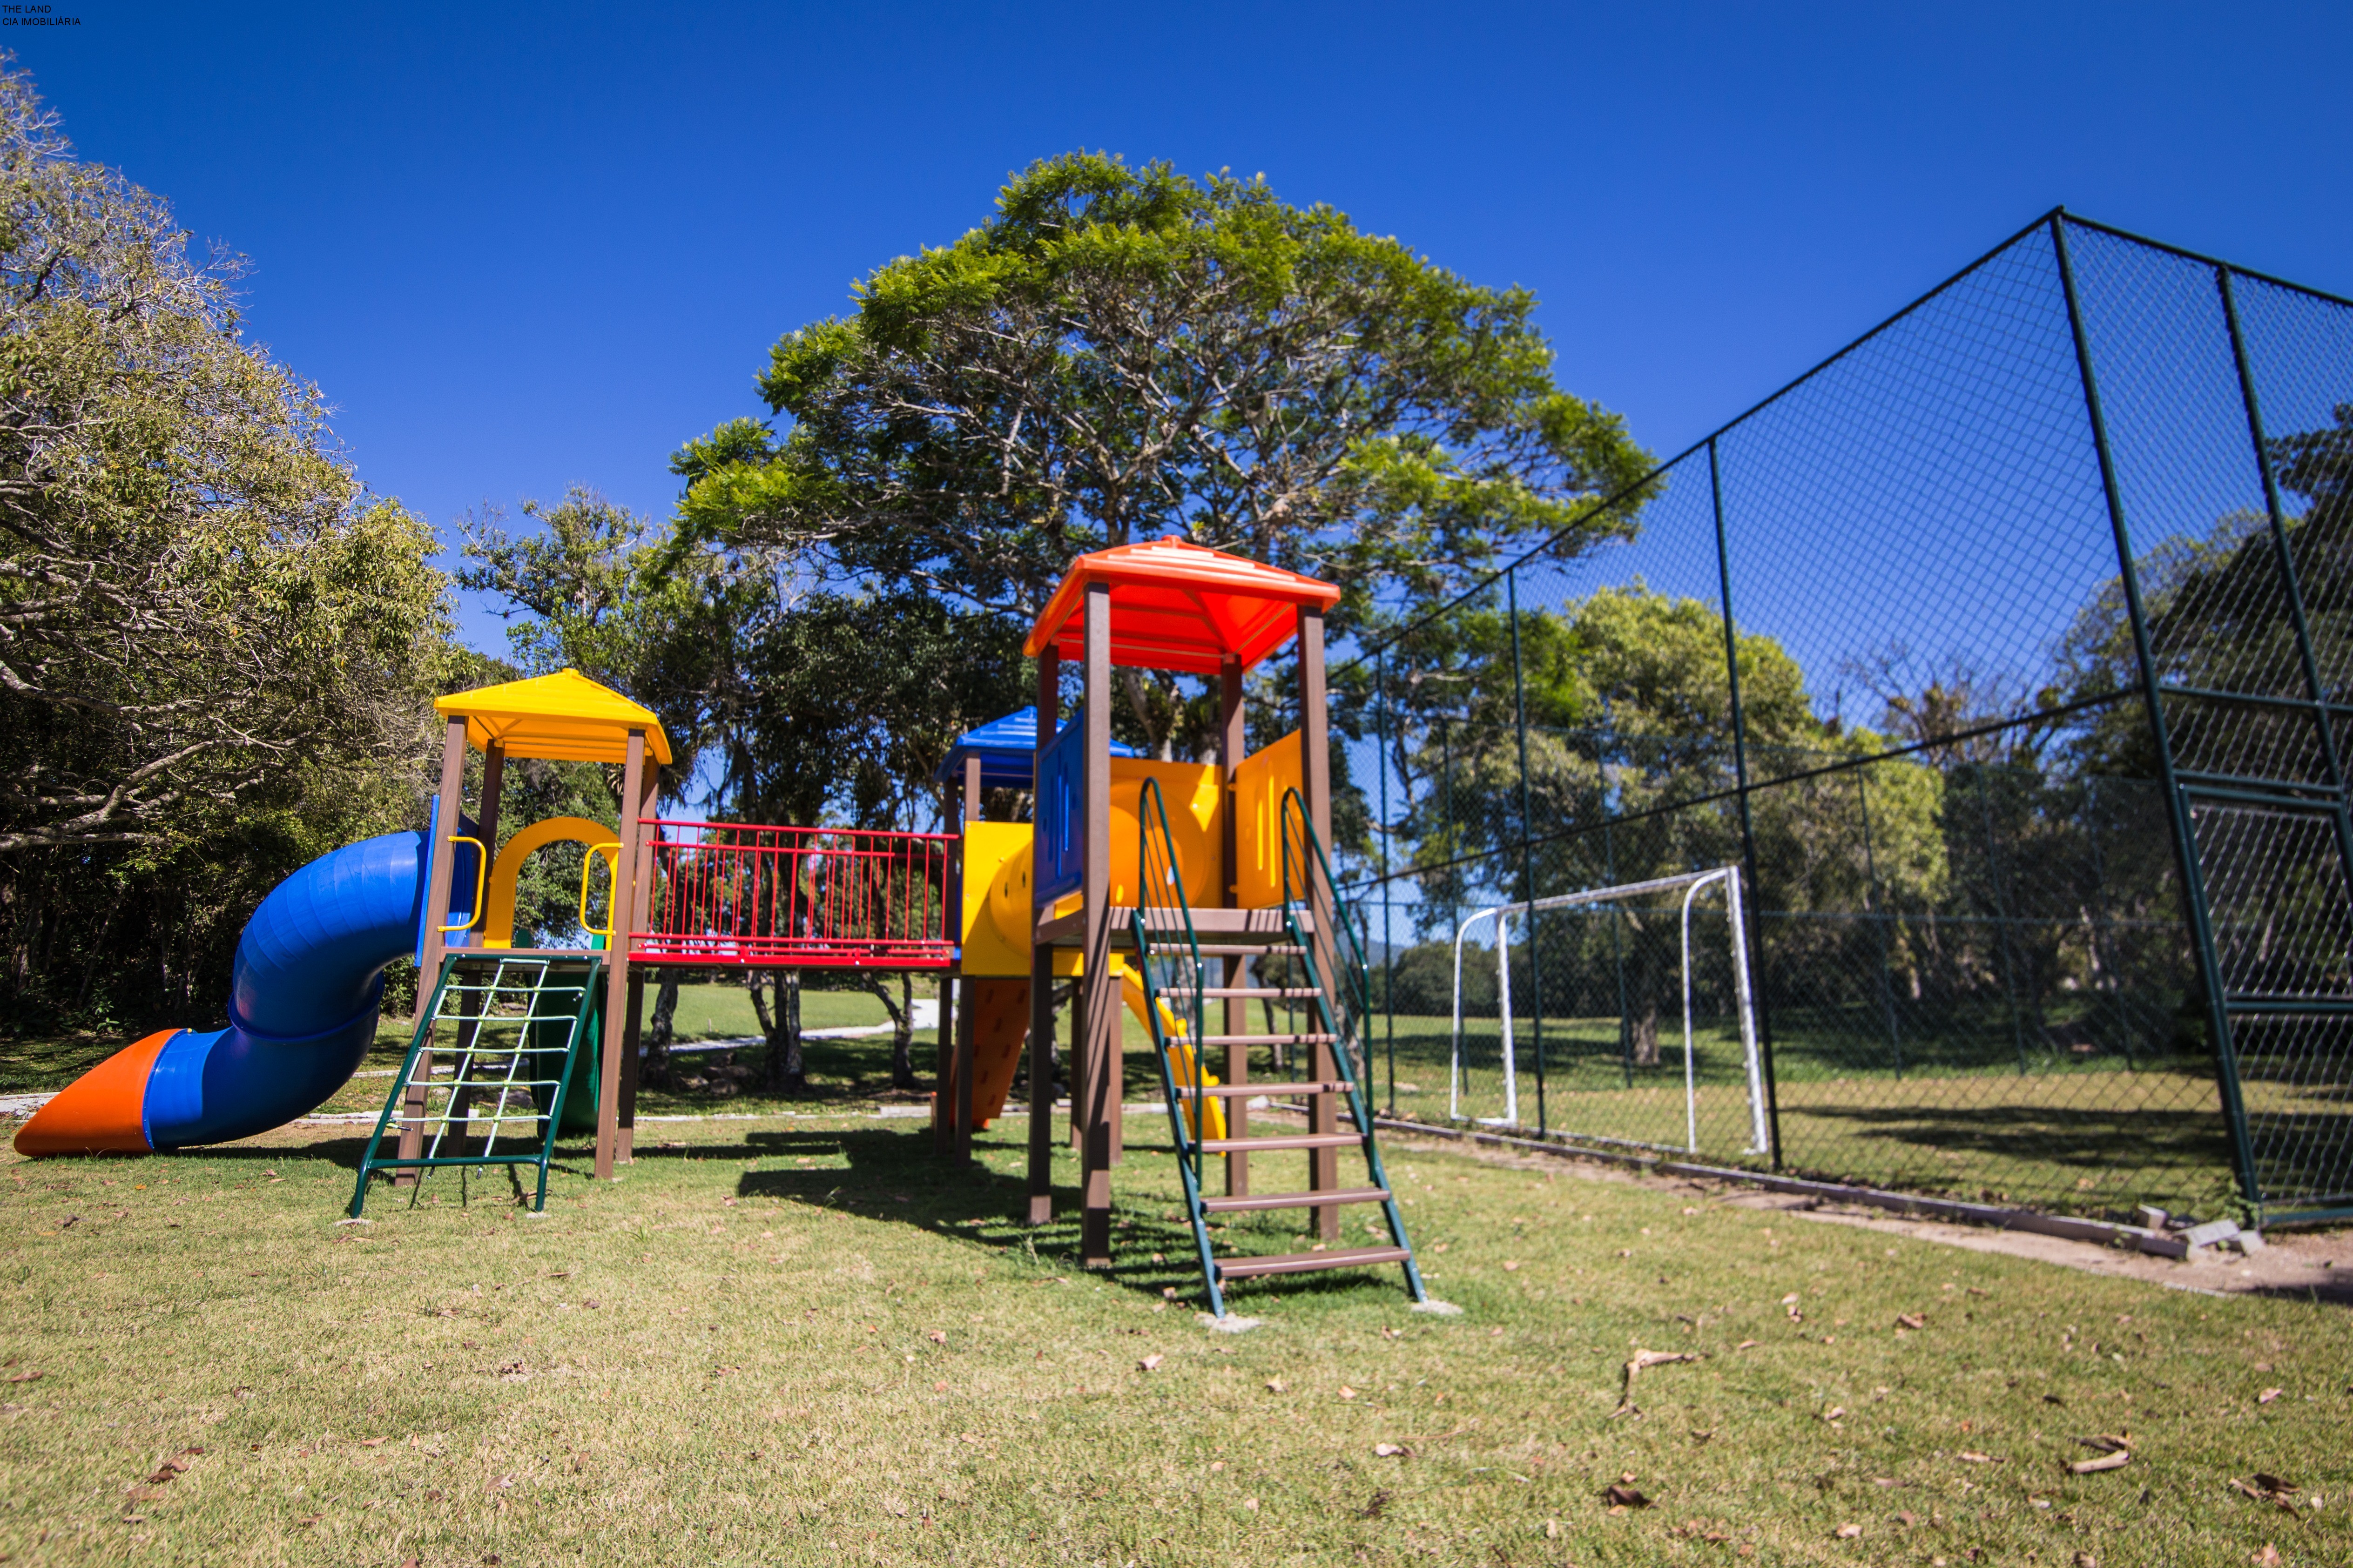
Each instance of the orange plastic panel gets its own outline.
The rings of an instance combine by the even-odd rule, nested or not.
[[[1026,980],[983,979],[972,981],[969,991],[974,1029],[974,1114],[976,1125],[984,1129],[1002,1113],[1027,1036],[1029,1021],[1029,983]]]
[[[1302,748],[1301,734],[1295,731],[1244,760],[1236,770],[1235,807],[1237,815],[1237,905],[1246,908],[1273,907],[1282,900],[1281,805],[1286,792],[1302,787]]]
[[[1194,909],[1223,904],[1219,886],[1220,860],[1220,792],[1216,765],[1114,758],[1111,760],[1110,903],[1116,907],[1133,907],[1139,902],[1139,805],[1145,778],[1157,780],[1186,900]]]
[[[151,1150],[143,1128],[143,1100],[148,1079],[158,1055],[179,1030],[166,1029],[153,1033],[111,1056],[62,1090],[30,1119],[13,1140],[16,1152],[30,1157],[110,1152],[145,1152]]]
[[[1092,583],[1108,585],[1111,615],[1111,660],[1115,665],[1215,675],[1227,657],[1237,658],[1246,670],[1291,638],[1300,607],[1330,608],[1342,595],[1335,584],[1174,538],[1121,546],[1077,557],[1025,642],[1025,653],[1033,658],[1051,644],[1069,660],[1083,657],[1085,591]]]

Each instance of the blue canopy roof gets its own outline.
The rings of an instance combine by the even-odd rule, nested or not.
[[[959,738],[935,775],[943,783],[961,777],[965,759],[977,756],[981,763],[981,781],[984,788],[1003,787],[1029,788],[1032,784],[1034,757],[1037,742],[1037,709],[1032,705],[976,728]],[[1110,749],[1113,756],[1135,757],[1143,754],[1134,748],[1113,739]]]

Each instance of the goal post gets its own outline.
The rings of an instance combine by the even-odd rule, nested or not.
[[[1769,1151],[1767,1118],[1746,937],[1740,872],[1737,864],[1477,910],[1460,923],[1454,939],[1449,1103],[1450,1120],[1460,1120],[1462,1080],[1463,952],[1466,939],[1482,921],[1492,921],[1497,973],[1504,1108],[1500,1117],[1478,1119],[1490,1125],[1518,1126],[1516,1065],[1509,957],[1511,921],[1547,910],[1610,903],[1680,890],[1681,982],[1683,1032],[1687,1152],[1698,1153],[1691,923],[1692,904],[1704,891],[1720,888],[1725,900],[1730,939],[1736,1009],[1743,1047],[1751,1128],[1751,1145],[1742,1152],[1760,1155]]]

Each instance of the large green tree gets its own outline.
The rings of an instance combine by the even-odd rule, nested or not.
[[[233,255],[195,256],[164,200],[74,154],[26,75],[0,55],[0,939],[6,942],[0,1005],[16,1030],[77,1022],[95,1029],[218,1017],[236,939],[253,906],[284,875],[326,849],[418,821],[431,707],[451,654],[443,578],[429,563],[438,542],[397,503],[365,493],[326,423],[320,392],[240,334]]]
[[[319,392],[242,337],[231,291],[235,258],[194,258],[167,204],[100,166],[77,161],[23,71],[0,70],[0,852],[185,837],[284,801],[322,773],[397,769],[412,755],[448,628],[430,533],[395,504],[364,497],[327,427]]]
[[[886,594],[923,593],[956,609],[1031,618],[1076,553],[1170,534],[1333,579],[1348,590],[1337,624],[1448,594],[1504,554],[1554,540],[1565,553],[1631,529],[1631,507],[1596,504],[1631,487],[1650,465],[1614,416],[1558,388],[1530,292],[1471,284],[1395,239],[1366,235],[1333,208],[1286,205],[1263,183],[1075,153],[1037,163],[1002,189],[995,215],[956,242],[881,266],[858,285],[856,313],[787,332],[758,384],[774,421],[731,421],[678,454],[686,526],[702,536],[802,550],[827,571]],[[1181,717],[1174,685],[1129,680],[1130,712],[1145,741],[1166,746]]]

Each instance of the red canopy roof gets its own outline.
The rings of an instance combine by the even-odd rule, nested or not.
[[[1051,644],[1069,660],[1083,656],[1086,589],[1093,582],[1109,584],[1112,664],[1215,675],[1226,656],[1236,657],[1246,670],[1292,637],[1299,606],[1332,607],[1342,595],[1335,584],[1170,537],[1145,543],[1118,546],[1077,558],[1026,640],[1024,652],[1033,658]]]

